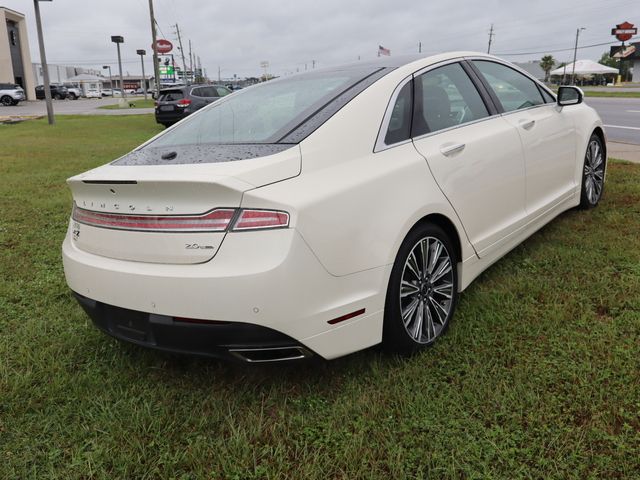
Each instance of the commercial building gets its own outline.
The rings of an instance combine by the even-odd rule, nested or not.
[[[71,78],[84,74],[98,76],[102,76],[102,71],[97,69],[86,68],[69,65],[52,64],[47,63],[50,82],[64,84],[69,83]],[[40,86],[44,83],[42,63],[33,63],[32,66],[35,84]]]
[[[0,83],[14,83],[19,85],[23,88],[28,100],[35,100],[35,84],[29,48],[27,29],[24,15],[13,10],[0,6]]]

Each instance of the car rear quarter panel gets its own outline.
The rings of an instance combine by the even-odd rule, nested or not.
[[[292,212],[292,224],[299,232],[323,265],[332,275],[341,276],[393,263],[400,244],[408,232],[420,219],[429,214],[438,213],[450,219],[457,228],[463,248],[463,258],[472,254],[462,227],[450,205],[436,184],[423,157],[418,154],[411,141],[374,154],[373,149],[383,116],[393,89],[406,75],[390,74],[366,89],[311,135],[301,143],[302,174],[294,179],[246,192],[241,203],[245,207],[278,208]]]

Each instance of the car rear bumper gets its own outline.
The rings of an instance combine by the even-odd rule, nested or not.
[[[294,340],[281,333],[266,327],[246,323],[230,322],[196,322],[184,319],[132,310],[105,304],[85,297],[74,292],[76,299],[98,329],[118,339],[146,347],[169,352],[242,361],[252,363],[259,363],[309,358],[313,354]]]
[[[86,304],[117,312],[144,316],[151,332],[166,329],[176,317],[243,324],[275,331],[290,342],[287,346],[300,346],[327,359],[339,357],[381,342],[384,301],[391,265],[339,277],[328,274],[299,234],[293,228],[267,231],[229,233],[214,258],[206,263],[187,265],[146,263],[113,259],[92,254],[79,249],[68,233],[63,244],[63,261],[67,283],[73,291],[87,299]],[[177,346],[158,341],[155,333],[151,341],[120,337],[124,340],[166,350],[218,356],[227,356],[216,347],[228,348],[228,344],[211,338],[209,349],[202,349],[195,339]],[[199,336],[198,328],[178,325],[186,335]],[[113,326],[102,320],[97,326],[113,335]],[[336,323],[329,322],[354,312],[361,314]],[[242,338],[234,340],[233,345],[242,347]]]
[[[175,123],[188,116],[189,112],[185,111],[163,112],[156,110],[155,114],[156,122],[162,124],[171,124]]]

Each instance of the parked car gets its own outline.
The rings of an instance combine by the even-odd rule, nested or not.
[[[576,207],[589,209],[597,205],[603,193],[607,155],[602,121],[577,87],[560,87],[558,96],[526,72],[492,55],[462,52],[425,57],[393,57],[288,76],[248,88],[215,102],[115,161],[67,180],[75,203],[62,249],[66,282],[98,328],[119,339],[157,349],[259,362],[298,359],[313,355],[333,359],[382,342],[390,351],[410,353],[433,344],[450,325],[461,292],[484,270],[563,211]]]
[[[68,90],[64,85],[52,83],[50,86],[51,95],[53,99],[59,100],[66,99],[68,95]],[[39,85],[35,87],[36,99],[45,99],[45,93],[43,85]]]
[[[102,89],[101,94],[104,97],[109,96],[113,96],[113,92],[112,89]]]
[[[115,97],[122,97],[122,89],[118,88],[114,88],[113,90],[112,88],[112,96]]]
[[[175,87],[160,90],[160,95],[156,103],[155,114],[156,122],[167,127],[175,123],[203,107],[231,93],[229,89],[223,86],[213,85],[194,85],[190,86]]]
[[[0,83],[0,103],[5,106],[9,106],[16,105],[21,101],[25,100],[25,96],[24,91],[19,85],[12,83]]]
[[[67,98],[71,99],[72,100],[76,100],[82,96],[82,90],[79,88],[74,86],[70,86],[66,85],[67,91]]]

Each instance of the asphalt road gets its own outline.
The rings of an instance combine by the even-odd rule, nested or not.
[[[586,97],[584,102],[596,109],[604,123],[608,141],[636,144],[640,146],[640,98],[610,98]]]
[[[115,115],[132,114],[153,113],[153,109],[121,109],[111,110],[99,109],[100,106],[115,104],[121,99],[117,98],[106,97],[102,99],[87,99],[83,98],[76,100],[53,100],[54,114],[80,114]],[[5,116],[21,116],[46,115],[46,104],[44,100],[20,102],[17,106],[0,106],[0,117]],[[132,101],[145,98],[141,95],[139,96],[128,96],[127,98]]]

